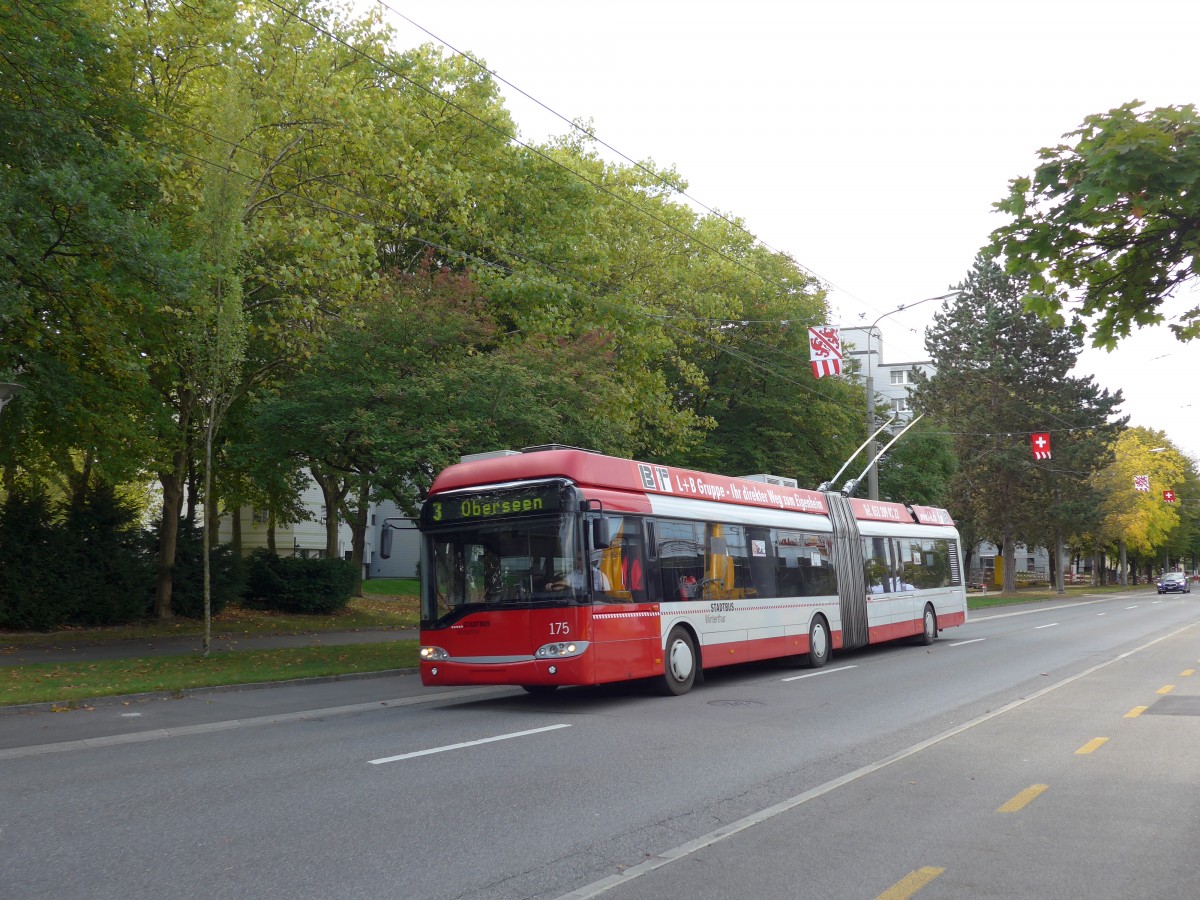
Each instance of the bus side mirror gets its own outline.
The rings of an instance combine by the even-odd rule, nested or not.
[[[593,520],[592,527],[592,543],[594,549],[607,549],[611,544],[608,520],[604,516],[600,516]]]
[[[381,558],[386,559],[390,558],[393,538],[391,525],[385,523],[381,532],[380,539],[380,554]]]

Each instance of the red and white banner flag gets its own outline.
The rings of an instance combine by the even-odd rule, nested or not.
[[[1136,491],[1145,492],[1150,492],[1150,480],[1149,475],[1134,475],[1134,486]]]
[[[1172,503],[1176,501],[1176,497],[1175,493],[1171,490],[1163,490],[1163,497],[1164,501],[1168,503]]]
[[[1036,433],[1031,436],[1031,441],[1033,452],[1034,459],[1051,459],[1051,446],[1049,433]]]
[[[814,377],[818,379],[826,375],[840,375],[843,357],[840,339],[840,329],[833,326],[809,327],[810,357]]]

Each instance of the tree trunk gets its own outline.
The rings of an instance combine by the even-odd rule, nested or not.
[[[194,467],[191,463],[191,455],[189,451],[187,458],[186,480],[187,488],[186,496],[187,502],[186,520],[191,525],[195,525],[197,520],[197,509],[200,499],[200,492],[197,482],[197,475]]]
[[[276,525],[274,512],[270,512],[268,517],[267,532],[266,536],[267,540],[267,550],[273,555],[278,555],[276,539]]]
[[[368,522],[369,504],[369,483],[364,479],[361,484],[358,492],[356,513],[352,521],[352,550],[351,561],[355,568],[355,577],[354,596],[362,597],[362,578],[363,562],[365,554],[365,536]]]
[[[1016,590],[1015,551],[1015,541],[1011,534],[1006,534],[1003,541],[1003,557],[1004,561],[1003,584],[1003,591],[1012,592]]]
[[[161,523],[158,566],[154,612],[155,616],[160,619],[168,619],[172,618],[171,603],[173,569],[175,562],[183,496],[182,479],[175,474],[161,473],[160,480],[163,491],[163,506]]]
[[[1065,567],[1064,559],[1065,549],[1061,530],[1056,534],[1055,563],[1055,577],[1056,593],[1065,594]]]
[[[335,475],[327,475],[314,465],[309,472],[320,488],[325,502],[326,558],[339,558],[339,520],[340,509],[348,493],[349,485]]]
[[[72,466],[67,466],[69,489],[70,493],[69,502],[72,509],[77,510],[81,509],[85,506],[91,475],[93,460],[91,454],[86,453],[79,470],[77,474]]]
[[[1120,565],[1120,585],[1125,586],[1129,585],[1128,570],[1127,548],[1123,539],[1119,543]]]
[[[243,556],[243,544],[241,514],[241,506],[236,506],[229,511],[231,527],[231,543],[234,554],[238,557]]]

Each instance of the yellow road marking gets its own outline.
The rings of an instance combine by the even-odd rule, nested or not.
[[[1088,742],[1076,751],[1076,755],[1090,754],[1109,740],[1107,737],[1098,737]]]
[[[1013,813],[1021,810],[1048,789],[1048,785],[1042,784],[1035,784],[1021,792],[996,810],[1000,813]]]
[[[1164,695],[1169,693],[1174,690],[1175,685],[1165,685],[1156,692],[1157,694]]]
[[[1130,719],[1139,716],[1149,708],[1146,706],[1136,706],[1123,716]]]
[[[906,900],[923,888],[944,872],[945,868],[929,867],[924,867],[911,873],[899,882],[880,895],[876,900]]]
[[[1184,677],[1193,675],[1195,671],[1194,669],[1187,669],[1180,673]]]

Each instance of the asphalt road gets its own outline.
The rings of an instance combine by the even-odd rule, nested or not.
[[[6,897],[334,897],[361,898],[690,897],[1200,897],[1200,752],[1200,599],[1127,595],[999,610],[945,633],[932,647],[893,645],[840,655],[821,671],[764,665],[717,671],[685,698],[661,698],[642,685],[566,690],[537,699],[512,689],[428,690],[412,676],[103,705],[88,711],[0,717],[0,884]]]

